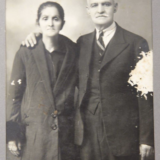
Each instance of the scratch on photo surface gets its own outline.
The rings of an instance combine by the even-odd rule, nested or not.
[[[15,85],[14,79],[11,83],[11,85]]]
[[[22,80],[20,79],[17,81],[20,85],[22,82]]]

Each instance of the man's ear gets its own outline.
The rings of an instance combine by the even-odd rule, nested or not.
[[[118,9],[118,3],[115,3],[114,6],[114,13],[116,13]]]
[[[90,10],[88,6],[86,8],[88,15],[90,15]]]

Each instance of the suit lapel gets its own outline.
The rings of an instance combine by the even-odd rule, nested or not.
[[[114,36],[108,45],[107,49],[106,49],[104,57],[102,63],[101,68],[102,68],[108,63],[121,53],[128,45],[128,43],[126,43],[123,36],[123,32],[121,28],[117,25],[117,27],[116,32]]]
[[[44,45],[43,44],[42,40],[41,38],[38,42],[37,46],[34,48],[33,48],[32,52],[36,62],[37,66],[43,82],[48,96],[52,105],[53,107],[54,105],[54,101],[51,87],[51,83],[49,75],[47,63],[45,55]]]
[[[64,41],[66,49],[66,53],[64,59],[59,73],[55,84],[54,87],[54,93],[55,97],[56,95],[60,89],[64,88],[65,81],[67,80],[70,70],[71,72],[72,67],[76,67],[72,65],[75,63],[75,58],[76,54],[75,51],[76,53],[76,48],[75,48],[69,44],[68,45],[67,41]]]
[[[94,40],[96,32],[95,30],[94,32],[93,32],[86,37],[82,43],[84,43],[80,45],[84,47],[82,48],[83,47],[78,48],[80,49],[80,54],[81,58],[80,59],[80,63],[79,67],[83,68],[86,72],[87,70],[87,74],[89,74],[89,69],[92,53]]]

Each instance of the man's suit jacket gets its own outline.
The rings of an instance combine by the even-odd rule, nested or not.
[[[130,86],[127,82],[129,78],[129,74],[139,60],[140,52],[143,51],[147,52],[149,50],[146,40],[139,36],[127,31],[123,29],[117,25],[117,29],[115,34],[109,44],[107,48],[101,65],[101,69],[99,74],[99,78],[101,99],[102,110],[105,127],[109,145],[112,152],[116,156],[124,156],[139,152],[138,151],[139,144],[144,144],[153,145],[153,99],[150,95],[146,101],[143,97],[137,97],[137,93],[135,89]],[[94,40],[95,32],[93,32],[86,35],[82,36],[78,39],[79,61],[79,101],[78,103],[75,130],[76,128],[75,136],[75,140],[77,144],[81,145],[83,142],[83,119],[80,114],[83,100],[85,96],[87,89],[88,83],[88,79],[90,75],[90,70],[89,70]]]
[[[11,113],[10,119],[7,124],[7,141],[14,140],[20,140],[21,135],[25,134],[26,142],[24,142],[23,152],[22,157],[23,160],[34,159],[42,160],[46,159],[49,160],[53,160],[59,159],[59,143],[63,152],[69,152],[69,151],[65,149],[70,149],[70,145],[73,140],[73,136],[74,128],[73,130],[74,102],[74,93],[76,81],[76,66],[77,52],[75,44],[70,40],[68,38],[61,35],[60,38],[64,43],[66,47],[66,52],[60,72],[56,81],[53,90],[51,87],[51,80],[49,74],[45,52],[44,46],[41,39],[38,40],[38,44],[33,48],[29,48],[21,46],[15,57],[12,73],[11,80],[8,102],[8,107],[10,107]],[[56,110],[58,110],[58,118],[53,118],[52,113]],[[24,127],[26,129],[25,133],[21,132]],[[56,125],[57,129],[53,130],[53,125]],[[68,157],[65,154],[61,156]],[[11,159],[17,158],[12,156]],[[70,153],[75,152],[70,150]],[[11,156],[8,153],[7,156]]]

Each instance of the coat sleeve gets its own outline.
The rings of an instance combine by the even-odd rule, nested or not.
[[[24,48],[21,47],[17,53],[15,57],[12,70],[11,79],[9,85],[9,90],[7,98],[7,106],[9,111],[10,109],[10,117],[8,121],[7,120],[6,130],[7,138],[7,142],[13,140],[17,140],[15,141],[22,139],[23,135],[22,130],[23,132],[23,128],[21,122],[21,104],[23,96],[26,86],[26,78],[24,62],[23,63],[22,57],[24,53]]]
[[[148,93],[147,98],[146,100],[144,97],[139,96],[138,100],[139,106],[139,140],[140,144],[144,144],[152,146],[154,145],[154,137],[153,120],[153,95],[152,97],[150,93]],[[136,47],[136,53],[138,54],[137,57],[140,57],[139,53],[143,51],[146,52],[150,51],[149,50],[148,44],[146,40],[142,39],[138,44]]]

